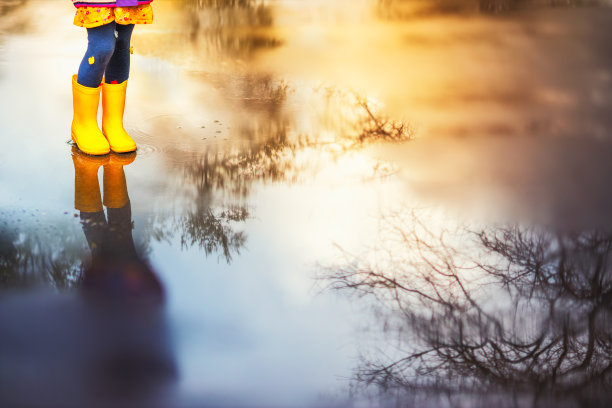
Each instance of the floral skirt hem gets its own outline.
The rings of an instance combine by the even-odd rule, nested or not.
[[[92,28],[104,25],[114,21],[118,24],[126,25],[131,24],[151,24],[153,21],[153,10],[151,4],[143,4],[145,5],[126,7],[112,7],[82,6],[77,8],[74,20],[74,25],[86,28]]]

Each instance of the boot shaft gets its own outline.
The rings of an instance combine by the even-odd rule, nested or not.
[[[97,114],[99,106],[101,87],[93,88],[87,87],[82,85],[77,82],[77,77],[75,74],[72,79],[73,107],[73,119],[71,127],[71,133],[72,139],[77,145],[82,152],[91,155],[104,155],[110,152],[110,147],[108,142],[97,125]]]
[[[102,99],[103,113],[102,128],[104,133],[106,134],[105,129],[113,130],[111,128],[119,126],[123,129],[123,118],[125,109],[125,105],[127,85],[127,80],[120,84],[108,84],[104,81],[101,86],[102,90]]]
[[[102,99],[103,109],[102,130],[110,145],[110,149],[117,153],[126,153],[135,151],[137,147],[134,141],[125,130],[123,126],[123,118],[125,107],[127,84],[127,80],[119,84],[109,84],[105,82],[102,83]]]

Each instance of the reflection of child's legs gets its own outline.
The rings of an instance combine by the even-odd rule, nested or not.
[[[132,236],[132,230],[131,207],[128,194],[126,179],[123,166],[132,163],[135,158],[135,154],[125,156],[111,155],[108,162],[104,166],[103,184],[104,194],[104,204],[107,208],[108,219],[108,223],[113,240],[109,245],[113,251],[113,256],[120,258],[136,259],[138,258]]]
[[[130,68],[130,46],[131,36],[134,28],[134,24],[126,25],[117,24],[116,29],[117,33],[116,44],[113,54],[106,68],[105,75],[105,79],[106,83],[121,83],[128,79]]]
[[[131,203],[128,201],[122,208],[107,208],[109,232],[112,239],[108,244],[113,256],[119,259],[128,260],[137,260],[138,256],[133,239],[132,232]]]
[[[105,246],[109,239],[108,234],[108,227],[104,212],[100,211],[98,212],[81,212],[80,216],[82,228],[91,251],[93,261],[96,262],[99,256],[104,256]]]
[[[74,166],[75,178],[75,208],[80,211],[80,216],[83,230],[92,253],[94,259],[98,256],[105,242],[108,228],[103,209],[98,178],[98,173],[99,167],[108,163],[109,159],[107,156],[101,157],[94,157],[82,154],[74,146],[72,156]]]
[[[115,30],[117,26],[115,21],[101,26],[87,29],[88,35],[88,49],[81,63],[78,74],[77,82],[84,86],[94,88],[98,87],[102,81],[102,78],[109,62],[115,50],[116,44]]]

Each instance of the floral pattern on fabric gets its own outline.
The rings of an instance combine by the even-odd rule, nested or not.
[[[74,20],[74,25],[86,28],[91,28],[101,26],[110,23],[114,21],[118,24],[126,25],[131,24],[151,24],[153,21],[153,10],[151,4],[127,7],[110,7],[82,6],[77,8]]]

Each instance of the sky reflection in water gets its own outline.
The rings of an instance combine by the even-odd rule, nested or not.
[[[140,382],[140,368],[156,366],[170,392],[130,395],[102,387],[109,400],[182,405],[350,406],[406,404],[467,405],[550,406],[607,406],[610,383],[610,310],[609,229],[611,225],[609,107],[612,76],[608,45],[612,10],[602,2],[572,2],[568,8],[555,1],[288,1],[174,1],[155,2],[156,23],[136,30],[125,125],[140,147],[135,161],[124,167],[134,228],[132,258],[151,266],[168,296],[162,313],[151,319],[155,340],[145,339],[132,329],[133,344],[149,351],[149,357],[133,360],[127,384]],[[112,336],[105,345],[78,353],[69,348],[94,337],[97,320],[124,333],[132,314],[120,322],[81,304],[93,242],[78,210],[78,160],[67,141],[71,114],[69,80],[85,47],[83,30],[71,26],[72,5],[40,1],[0,0],[0,126],[4,150],[0,154],[0,267],[4,296],[0,356],[11,363],[0,368],[7,403],[28,397],[25,377],[36,370],[48,401],[91,402],[90,378],[58,395],[51,392],[83,372],[97,373],[84,362],[120,353]],[[36,338],[41,308],[48,311],[42,337],[17,348],[8,339]],[[34,10],[62,23],[54,28],[32,17]],[[49,367],[64,362],[55,382],[45,380]],[[77,335],[73,323],[87,315],[91,323]],[[55,358],[42,353],[61,343]]]

